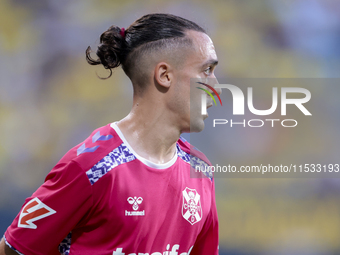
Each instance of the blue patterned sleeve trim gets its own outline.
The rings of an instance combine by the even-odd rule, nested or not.
[[[69,255],[71,246],[72,232],[70,232],[60,244],[58,248],[60,254],[63,255]]]
[[[13,250],[20,255],[24,255],[24,254],[20,252],[16,249],[10,244],[8,242],[5,236],[5,234],[3,237],[5,242],[7,246]]]
[[[213,177],[213,174],[210,167],[209,166],[206,162],[199,158],[191,155],[182,150],[178,144],[177,145],[176,144],[177,148],[178,157],[179,157],[185,162],[191,165],[193,169],[199,169],[200,171],[201,172],[212,181]]]
[[[107,155],[86,172],[87,176],[89,180],[92,185],[96,182],[102,177],[114,168],[122,164],[127,163],[131,161],[136,159],[136,158],[133,154],[123,142],[119,147],[116,148]]]

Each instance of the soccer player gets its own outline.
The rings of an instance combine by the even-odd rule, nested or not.
[[[90,47],[86,52],[87,61],[93,65],[101,64],[112,73],[112,69],[121,65],[127,76],[131,79],[134,91],[132,109],[128,116],[121,120],[97,129],[84,141],[69,151],[58,163],[47,176],[45,182],[25,202],[20,212],[5,233],[0,245],[0,255],[17,254],[34,255],[75,254],[108,255],[218,255],[218,223],[214,190],[214,180],[210,178],[191,178],[190,173],[193,169],[189,161],[204,165],[211,164],[201,152],[191,148],[189,143],[179,136],[184,132],[197,132],[203,130],[205,117],[201,113],[201,93],[196,99],[190,100],[190,78],[215,78],[214,69],[217,64],[217,58],[212,41],[202,28],[189,20],[169,14],[151,14],[143,16],[126,29],[113,26],[101,35],[97,53],[98,59],[92,59]],[[211,106],[211,101],[207,100],[207,107]]]

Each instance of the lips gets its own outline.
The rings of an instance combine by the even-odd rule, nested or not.
[[[209,98],[207,101],[207,108],[209,108],[213,106],[213,103],[211,99]],[[209,101],[209,99],[210,99],[210,100]]]

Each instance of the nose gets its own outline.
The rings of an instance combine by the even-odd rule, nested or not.
[[[218,95],[221,95],[222,91],[221,88],[216,88],[216,85],[219,84],[218,79],[214,76],[216,75],[213,75],[212,86],[214,88]]]
[[[217,78],[215,78],[216,82],[215,82],[214,86],[213,86],[218,94],[219,95],[223,94],[222,93],[222,89],[220,88],[216,88],[216,85],[220,83],[218,82]]]

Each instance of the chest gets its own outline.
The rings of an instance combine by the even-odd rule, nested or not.
[[[182,240],[188,240],[188,243],[192,243],[200,232],[207,216],[210,210],[211,202],[211,193],[206,180],[190,178],[190,172],[189,165],[185,163],[181,164],[175,164],[171,169],[161,170],[146,168],[136,162],[132,162],[124,168],[119,169],[97,182],[94,191],[94,208],[89,225],[102,225],[106,233],[113,233],[111,238],[116,238],[118,232],[120,236],[134,236],[135,243],[143,246],[147,245],[144,240],[158,240],[166,245],[166,243],[178,243]]]

